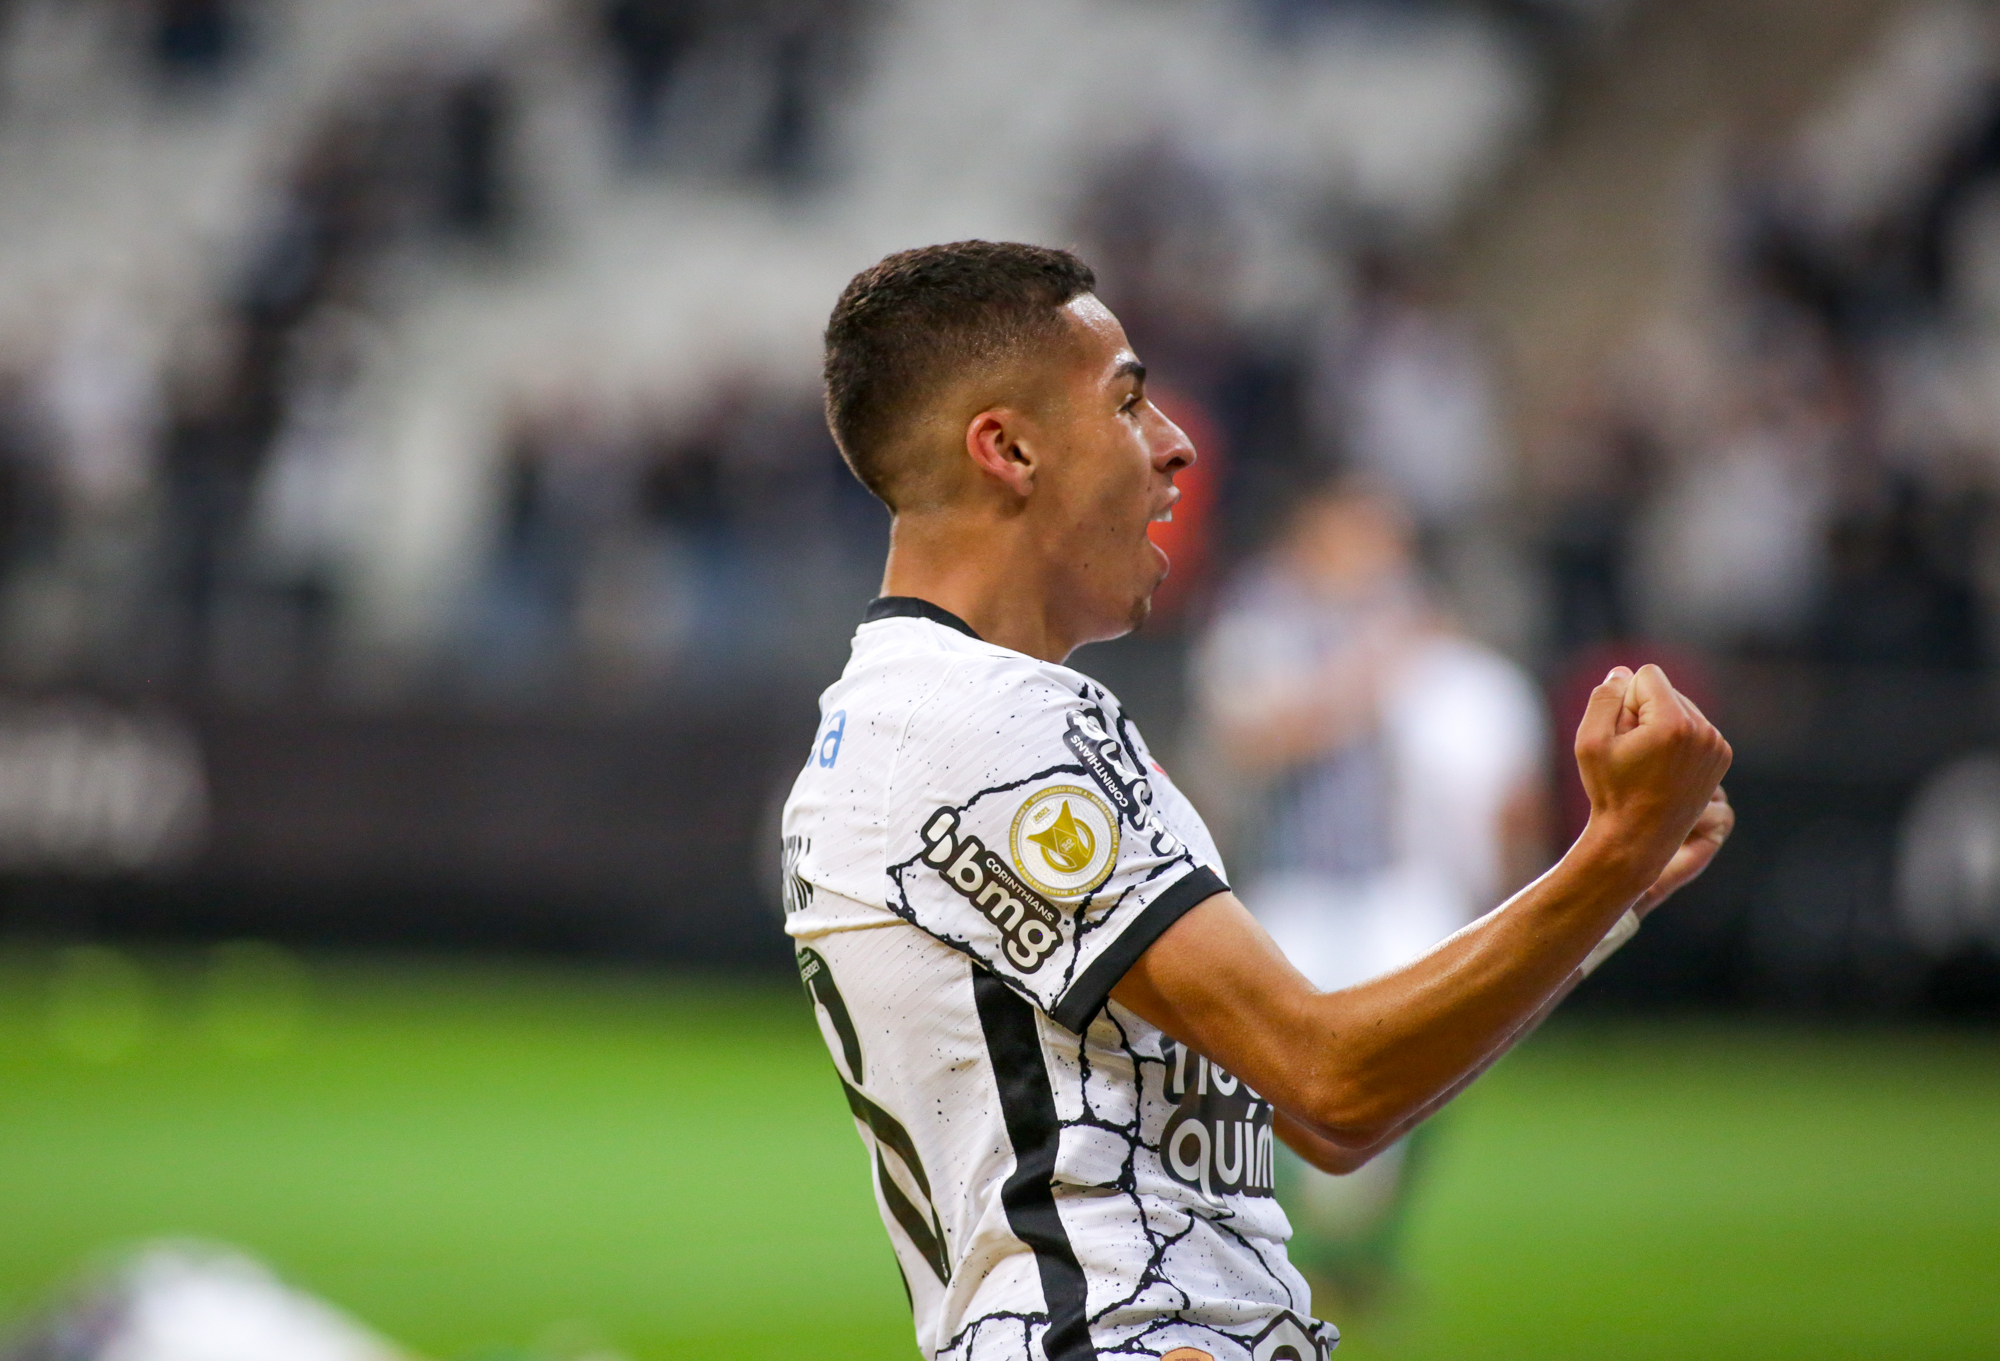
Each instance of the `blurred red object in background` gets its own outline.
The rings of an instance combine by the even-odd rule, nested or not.
[[[1173,623],[1183,617],[1194,603],[1204,599],[1213,563],[1214,512],[1227,452],[1220,428],[1199,399],[1156,382],[1148,388],[1152,403],[1187,434],[1197,450],[1197,462],[1175,475],[1174,484],[1182,493],[1170,521],[1156,522],[1149,529],[1151,540],[1169,556],[1171,572],[1153,599],[1152,622]]]

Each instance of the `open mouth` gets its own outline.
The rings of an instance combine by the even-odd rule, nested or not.
[[[1167,523],[1173,520],[1174,507],[1181,498],[1182,494],[1181,489],[1170,486],[1168,495],[1163,505],[1150,516],[1150,523]]]

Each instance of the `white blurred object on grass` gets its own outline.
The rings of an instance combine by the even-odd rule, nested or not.
[[[1,1349],[0,1357],[30,1361],[58,1357],[65,1361],[412,1361],[409,1356],[330,1305],[283,1283],[264,1266],[232,1250],[195,1244],[169,1243],[146,1247],[115,1272],[106,1284]]]
[[[1916,943],[1935,956],[1947,956],[1976,943],[2000,953],[2000,754],[1982,753],[1960,757],[1928,776],[1906,812],[1899,837],[1896,879],[1896,906],[1903,925]]]

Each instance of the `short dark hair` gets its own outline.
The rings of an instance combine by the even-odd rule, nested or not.
[[[856,478],[894,510],[900,473],[892,454],[906,421],[947,381],[973,367],[1007,359],[1032,344],[1062,335],[1061,307],[1096,288],[1093,270],[1068,251],[1023,244],[969,240],[897,252],[853,277],[840,297],[826,327],[824,370],[826,416],[835,441]]]

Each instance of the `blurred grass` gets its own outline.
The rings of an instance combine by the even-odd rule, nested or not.
[[[901,1289],[868,1193],[867,1168],[817,1035],[792,988],[562,970],[266,959],[241,950],[207,959],[15,951],[0,957],[0,1318],[18,1318],[107,1247],[165,1234],[240,1244],[391,1336],[439,1357],[604,1344],[643,1361],[686,1355],[838,1361],[915,1356]],[[1344,1319],[1347,1359],[1950,1357],[2000,1354],[2000,1037],[1961,1033],[1811,1033],[1743,1025],[1571,1022],[1538,1039],[1467,1094],[1438,1139],[1409,1242],[1412,1288],[1381,1318]]]
[[[1352,1358],[1629,1358],[1967,1358],[2000,1354],[2000,1036],[1958,1033],[1838,1033],[1710,1024],[1607,1025],[1572,1022],[1543,1033],[1474,1088],[1439,1133],[1434,1175],[1422,1185],[1408,1255],[1416,1282],[1403,1318],[1385,1318],[1383,1338],[1350,1327]]]

